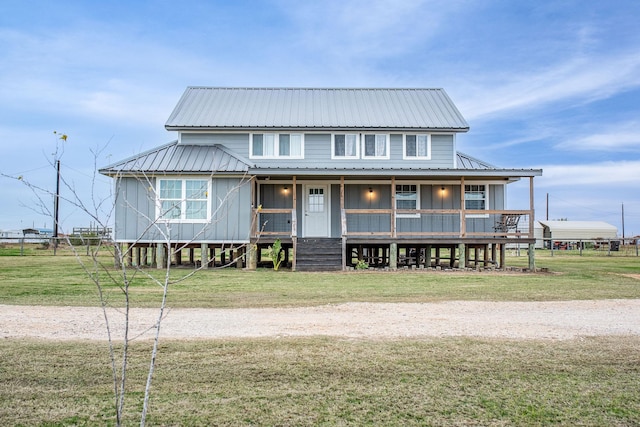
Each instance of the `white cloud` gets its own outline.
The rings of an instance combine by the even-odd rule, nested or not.
[[[486,116],[507,116],[518,110],[539,108],[550,103],[562,101],[587,102],[607,98],[615,94],[640,86],[640,57],[636,49],[621,54],[581,56],[524,74],[494,74],[476,78],[473,83],[464,82],[459,85],[457,92],[463,91],[465,96],[459,96],[458,104],[468,119],[476,119]]]
[[[636,192],[640,185],[640,160],[635,160],[631,161],[611,161],[596,163],[576,165],[554,165],[540,166],[543,170],[543,176],[537,180],[537,185],[544,188],[548,187],[571,186],[588,186],[592,187],[608,188],[612,191],[622,188],[634,189]]]
[[[458,1],[430,0],[409,0],[398,2],[394,0],[340,0],[334,1],[313,2],[285,1],[281,2],[284,12],[290,14],[294,24],[298,23],[300,42],[306,49],[326,55],[343,58],[349,62],[371,58],[387,57],[412,51],[418,44],[423,43],[438,31],[441,22],[446,21],[442,18],[459,9],[462,4]]]
[[[599,132],[590,133],[573,137],[559,143],[557,147],[562,149],[571,150],[604,151],[640,151],[640,122],[636,121],[629,121],[629,122],[610,124],[606,126],[598,126]]]

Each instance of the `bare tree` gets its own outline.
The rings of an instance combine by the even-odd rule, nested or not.
[[[171,285],[188,279],[202,269],[207,267],[212,259],[201,259],[200,265],[176,278],[172,277],[172,259],[174,255],[192,243],[197,241],[215,221],[204,224],[196,235],[181,243],[178,235],[173,234],[172,223],[161,215],[157,217],[148,215],[126,199],[115,200],[114,193],[103,196],[97,195],[96,188],[98,170],[97,163],[104,149],[90,150],[93,160],[93,171],[90,194],[84,195],[80,194],[73,183],[60,174],[60,183],[65,191],[54,193],[50,190],[31,182],[23,176],[14,176],[0,172],[0,176],[22,182],[36,197],[37,212],[52,217],[49,200],[54,197],[87,215],[97,228],[106,230],[113,221],[116,203],[121,203],[146,221],[146,227],[134,241],[125,248],[114,240],[101,238],[90,248],[85,236],[71,236],[64,234],[64,241],[70,248],[89,279],[95,285],[104,320],[108,344],[108,356],[111,371],[116,425],[123,425],[128,385],[128,368],[130,345],[138,336],[131,336],[130,323],[131,310],[130,285],[137,275],[141,275],[163,290],[155,322],[146,331],[153,330],[153,340],[140,420],[140,425],[144,427],[148,413],[153,379],[161,334],[162,321],[166,316],[167,303]],[[162,267],[164,274],[159,278],[143,266],[130,264],[131,252],[150,231],[156,236],[155,242],[167,252]],[[242,185],[247,184],[248,176],[242,176],[236,185],[218,199],[217,210],[212,213],[212,217],[220,221],[219,211],[232,201]],[[156,203],[158,195],[153,184],[155,177],[140,173],[133,178],[150,190],[149,203]],[[55,167],[63,154],[67,136],[63,134],[56,142],[56,148],[51,165]],[[121,303],[113,301],[106,285],[115,286],[122,297]],[[117,337],[114,328],[115,323],[122,324],[122,337]],[[112,317],[118,314],[124,316],[120,323]],[[113,178],[119,183],[124,177],[120,173]],[[80,249],[86,245],[88,254],[83,255]],[[103,259],[106,251],[109,255],[110,263]],[[238,262],[238,256],[228,263]],[[213,172],[208,179],[215,179]],[[248,249],[245,244],[238,247]],[[254,215],[252,222],[258,218]]]

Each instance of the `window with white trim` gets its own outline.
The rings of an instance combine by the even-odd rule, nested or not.
[[[419,191],[419,186],[414,184],[397,184],[395,190],[395,195],[396,209],[401,210],[416,210],[420,208]],[[398,213],[396,216],[400,218],[405,217],[419,217],[419,213]]]
[[[363,159],[389,159],[389,144],[390,140],[389,135],[385,134],[365,134],[363,144]]]
[[[431,134],[406,134],[404,137],[404,142],[403,159],[431,159]]]
[[[332,158],[337,159],[354,159],[359,157],[359,145],[358,141],[359,139],[357,134],[332,134]]]
[[[304,139],[303,134],[295,133],[256,133],[251,134],[250,149],[250,158],[303,158]]]
[[[465,209],[470,210],[487,210],[487,196],[486,185],[482,184],[473,184],[471,185],[465,185],[465,193],[464,197],[465,203]]]
[[[175,221],[204,222],[208,220],[210,216],[210,180],[206,179],[159,179],[157,192],[158,196],[158,218]]]

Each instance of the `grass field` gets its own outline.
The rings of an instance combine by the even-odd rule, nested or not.
[[[303,306],[354,301],[385,302],[423,302],[449,300],[481,300],[514,301],[631,298],[640,298],[640,280],[629,276],[640,273],[640,257],[549,256],[548,251],[537,255],[537,267],[549,269],[549,273],[544,273],[438,272],[415,271],[381,272],[311,273],[266,270],[244,271],[232,268],[201,271],[188,280],[171,285],[169,303],[172,307],[230,307]],[[66,252],[56,256],[4,256],[0,247],[0,304],[17,304],[88,306],[98,305],[96,289],[73,256]],[[136,306],[153,307],[158,305],[162,290],[139,273],[132,276],[131,297]],[[121,294],[115,287],[104,282],[112,305],[121,305]],[[527,266],[527,256],[508,258],[507,265]],[[172,272],[173,279],[179,279],[191,270],[176,267]],[[148,273],[161,277],[164,271],[149,269]],[[105,265],[110,266],[111,261],[106,255],[103,259]]]
[[[526,341],[448,338],[416,340],[350,340],[333,338],[249,339],[201,341],[162,341],[152,393],[149,425],[617,425],[640,425],[640,337],[605,337],[563,341]],[[548,256],[541,252],[536,264],[551,271],[543,274],[437,272],[397,272],[301,273],[264,271],[208,270],[171,287],[169,305],[176,307],[242,307],[315,305],[350,301],[541,300],[640,298],[640,257]],[[0,343],[0,425],[107,425],[115,422],[106,344],[91,342],[62,342],[4,339]],[[7,256],[0,247],[0,304],[97,305],[96,291],[71,255]],[[143,386],[149,359],[149,342],[135,342],[126,410],[126,424],[134,424],[141,408]],[[156,306],[161,292],[138,274],[131,285],[134,306]],[[527,266],[526,256],[509,258],[508,265]],[[109,300],[114,306],[120,303],[117,291],[110,286]],[[187,270],[173,269],[175,279]]]

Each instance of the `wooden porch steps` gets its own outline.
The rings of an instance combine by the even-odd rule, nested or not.
[[[296,271],[338,271],[342,270],[342,238],[298,238],[296,248]]]

